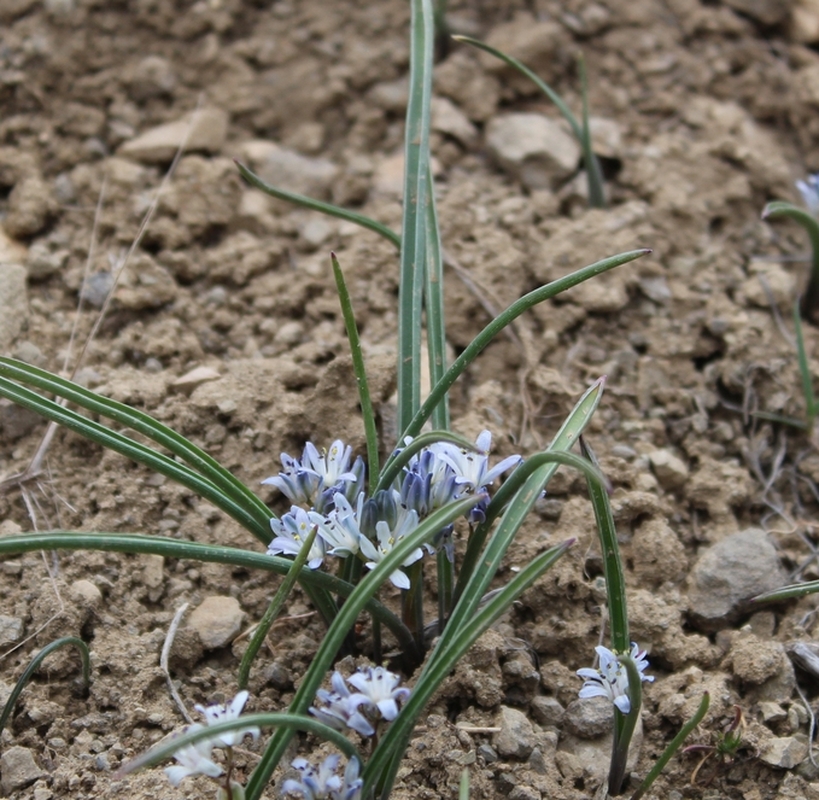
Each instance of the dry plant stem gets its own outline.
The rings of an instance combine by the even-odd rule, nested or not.
[[[189,725],[194,721],[189,714],[173,683],[170,673],[169,666],[169,655],[179,626],[183,616],[189,605],[188,603],[184,603],[176,612],[170,625],[165,639],[163,645],[160,658],[160,666],[165,675],[169,693],[181,715]]]

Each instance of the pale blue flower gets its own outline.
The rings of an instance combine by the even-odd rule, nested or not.
[[[342,788],[338,794],[338,800],[360,800],[364,780],[359,777],[360,769],[360,763],[356,757],[352,757],[348,762],[345,772]]]
[[[374,569],[393,549],[395,545],[417,528],[419,521],[417,512],[412,509],[406,509],[401,506],[399,493],[393,489],[379,492],[372,498],[365,502],[359,522],[362,533],[359,539],[360,552],[368,569]],[[398,589],[410,589],[410,580],[402,570],[395,570],[390,576],[390,580]],[[418,546],[402,562],[403,567],[409,566],[423,557],[423,551]],[[374,533],[374,540],[370,538]]]
[[[221,722],[238,719],[249,697],[248,691],[244,690],[238,693],[229,704],[225,705],[216,704],[205,707],[197,703],[194,708],[204,716],[208,726]],[[231,747],[241,742],[246,735],[250,735],[254,740],[258,739],[260,732],[259,728],[255,726],[248,727],[220,734],[215,737],[214,743],[226,747]]]
[[[796,187],[801,194],[804,204],[813,216],[819,217],[819,173],[815,173],[808,176],[806,180],[799,180],[795,182]]]
[[[389,722],[397,717],[399,710],[399,703],[404,703],[411,693],[407,687],[399,687],[401,677],[379,666],[359,671],[348,678],[348,683],[358,690],[360,698],[359,702],[371,709],[377,709],[381,717]]]
[[[606,697],[624,714],[628,714],[632,710],[628,693],[628,675],[626,669],[620,662],[614,652],[602,646],[597,646],[595,650],[599,657],[600,663],[599,669],[583,668],[577,671],[578,676],[584,679],[584,684],[579,693],[579,698],[588,698],[598,696]],[[630,656],[637,666],[642,682],[653,682],[655,677],[643,674],[649,665],[645,651],[640,651],[636,643],[632,643]]]
[[[325,523],[324,518],[315,512],[309,512],[294,504],[288,513],[279,518],[271,518],[270,526],[275,536],[268,547],[268,555],[286,554],[295,556],[300,552],[303,544],[309,536],[313,528]],[[317,535],[314,540],[308,555],[308,565],[310,569],[316,569],[322,564],[325,553],[325,544],[321,536]]]
[[[340,672],[335,671],[331,680],[333,692],[322,689],[317,690],[317,699],[325,705],[318,707],[312,707],[308,710],[321,722],[337,730],[352,729],[364,736],[371,736],[376,732],[367,718],[359,712],[358,707],[365,698],[360,695],[350,693]]]
[[[360,547],[359,541],[362,535],[359,523],[362,517],[364,503],[366,499],[364,493],[358,494],[355,510],[346,497],[341,492],[336,492],[333,498],[334,508],[327,516],[323,524],[319,525],[319,534],[325,542],[331,554],[340,557],[346,557],[358,554]]]
[[[485,429],[477,438],[475,450],[462,449],[448,442],[439,442],[429,448],[434,451],[438,458],[450,466],[454,474],[454,481],[457,488],[453,499],[459,499],[472,494],[478,495],[505,472],[517,466],[523,460],[520,455],[509,456],[490,469],[488,456],[491,446],[491,433]],[[481,498],[467,516],[471,524],[477,524],[484,521],[487,498]]]
[[[174,753],[174,757],[179,763],[164,769],[165,773],[173,786],[178,786],[185,777],[196,775],[204,775],[215,778],[223,773],[222,767],[215,763],[211,758],[212,751],[214,744],[213,740],[206,739],[182,747]],[[185,732],[192,732],[205,727],[196,723],[187,728]]]
[[[337,800],[343,787],[342,781],[335,773],[340,760],[340,755],[335,754],[328,756],[317,768],[303,758],[295,758],[290,765],[301,773],[301,780],[289,779],[284,781],[282,788],[283,793],[301,793],[306,800]]]
[[[358,457],[351,470],[350,463],[352,448],[344,445],[343,441],[335,440],[328,450],[322,453],[310,442],[306,443],[301,460],[296,459],[285,453],[281,454],[283,470],[277,475],[265,479],[262,484],[274,486],[284,493],[293,504],[313,507],[318,511],[323,511],[327,496],[328,490],[340,491],[350,498],[354,498],[362,489],[365,469],[363,460]]]

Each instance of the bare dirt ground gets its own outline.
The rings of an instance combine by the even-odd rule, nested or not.
[[[733,762],[712,758],[690,782],[698,757],[678,756],[655,786],[653,798],[818,798],[819,774],[807,746],[815,678],[793,670],[787,647],[816,637],[815,601],[709,616],[713,577],[728,569],[724,547],[734,544],[733,572],[750,576],[746,596],[772,579],[819,578],[816,562],[819,456],[808,434],[758,419],[753,411],[803,414],[795,356],[771,306],[786,319],[807,267],[775,256],[805,254],[800,231],[759,221],[766,200],[797,198],[792,182],[819,166],[819,10],[773,0],[452,1],[451,28],[492,41],[523,58],[579,110],[576,53],[586,57],[597,145],[609,176],[610,209],[586,211],[575,177],[578,164],[540,166],[532,172],[493,159],[487,133],[512,112],[557,113],[530,85],[460,44],[439,54],[434,144],[443,241],[476,290],[450,269],[446,284],[450,345],[458,353],[488,320],[486,304],[499,309],[537,285],[619,251],[651,246],[653,254],[528,313],[486,352],[453,393],[455,428],[470,437],[490,427],[499,456],[542,448],[590,381],[608,374],[607,391],[589,438],[614,487],[613,502],[627,566],[633,636],[650,654],[656,682],[646,687],[642,740],[633,771],[642,776],[708,688],[713,710],[693,740],[712,744],[739,705],[748,724],[744,745]],[[251,487],[278,470],[278,454],[341,438],[362,450],[364,435],[327,253],[336,250],[348,277],[375,386],[385,449],[391,447],[397,258],[376,235],[275,202],[242,185],[231,159],[236,156],[283,185],[359,209],[396,228],[400,223],[400,159],[406,91],[408,3],[310,0],[106,3],[92,0],[6,0],[0,4],[0,350],[35,364],[61,370],[82,295],[77,341],[82,342],[168,168],[191,111],[203,113],[143,239],[128,263],[77,380],[154,415],[203,446]],[[212,787],[189,780],[175,793],[159,770],[117,780],[117,766],[184,723],[166,690],[158,655],[175,609],[219,595],[238,599],[243,631],[261,616],[279,581],[221,566],[110,554],[23,555],[0,563],[2,678],[9,688],[35,651],[59,635],[81,635],[94,650],[94,682],[87,698],[75,692],[76,657],[56,654],[26,691],[3,739],[0,780],[7,795],[20,798],[211,797]],[[559,475],[512,556],[521,563],[554,542],[576,536],[580,542],[475,649],[438,696],[400,775],[397,798],[453,798],[463,765],[471,766],[474,798],[575,800],[595,796],[608,762],[605,728],[574,702],[580,683],[573,671],[589,664],[601,634],[600,556],[582,480]],[[0,493],[0,533],[54,528],[153,533],[254,548],[252,537],[184,489],[64,431],[55,436],[41,479]],[[252,710],[279,709],[287,703],[323,632],[298,593],[252,677]],[[170,666],[186,706],[231,696],[246,636],[211,650],[183,623]],[[4,404],[0,408],[0,477],[25,469],[45,426]],[[213,370],[206,381],[179,381],[197,366]],[[816,328],[807,327],[809,353],[819,348]],[[183,121],[171,134],[154,128]],[[262,494],[280,511],[281,497]]]

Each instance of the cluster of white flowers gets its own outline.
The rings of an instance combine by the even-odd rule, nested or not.
[[[363,490],[365,467],[360,457],[351,465],[352,449],[337,439],[323,455],[311,442],[307,443],[300,461],[283,452],[281,456],[283,471],[261,482],[279,489],[293,504],[289,512],[270,521],[274,537],[268,548],[269,555],[296,555],[312,530],[318,530],[308,557],[308,567],[318,569],[328,554],[339,558],[358,557],[371,570],[429,514],[454,500],[473,495],[476,503],[467,515],[471,525],[483,521],[488,497],[487,490],[503,473],[517,466],[522,459],[512,455],[489,469],[490,431],[483,431],[478,438],[474,450],[466,450],[447,442],[439,442],[425,448],[411,459],[392,488],[380,491],[368,499]],[[451,557],[449,542],[451,527],[441,532],[426,547],[434,551],[434,544],[443,546]],[[397,588],[409,589],[407,574],[398,568],[389,578]],[[401,564],[406,568],[423,557],[423,549],[415,548]]]

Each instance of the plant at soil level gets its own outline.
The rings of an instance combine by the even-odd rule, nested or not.
[[[615,678],[615,733],[609,788],[614,795],[622,791],[629,745],[640,710],[645,660],[630,644],[623,572],[606,484],[581,436],[600,400],[605,381],[601,376],[582,396],[545,451],[521,461],[516,457],[489,468],[490,433],[484,431],[474,445],[451,432],[447,397],[452,384],[500,331],[530,307],[649,251],[636,250],[607,258],[530,292],[489,323],[450,366],[446,366],[441,253],[430,168],[429,135],[433,37],[431,0],[413,0],[409,102],[406,129],[404,216],[401,236],[368,218],[268,187],[243,167],[240,171],[256,186],[311,207],[351,219],[393,241],[400,251],[397,367],[399,439],[383,466],[355,317],[338,259],[331,259],[353,357],[365,427],[367,459],[353,461],[345,444],[335,441],[325,453],[309,442],[300,460],[284,455],[280,474],[267,480],[291,498],[292,511],[277,519],[257,495],[191,441],[147,415],[38,368],[5,358],[0,359],[0,394],[182,484],[238,521],[269,551],[264,553],[137,534],[50,533],[3,537],[0,554],[42,549],[91,549],[153,554],[264,569],[286,576],[242,659],[238,681],[242,690],[262,639],[297,580],[327,623],[327,631],[286,713],[238,714],[246,699],[242,691],[228,707],[201,709],[208,721],[134,760],[125,771],[176,756],[181,763],[170,774],[175,780],[198,771],[217,777],[212,751],[266,726],[275,729],[245,787],[236,782],[230,755],[219,797],[258,799],[284,756],[296,731],[310,731],[335,746],[348,760],[343,779],[334,773],[341,759],[331,756],[315,768],[302,758],[292,764],[301,778],[284,785],[309,797],[388,797],[413,730],[426,704],[477,638],[570,547],[572,539],[539,553],[507,583],[489,593],[490,586],[527,515],[560,465],[578,469],[586,478],[602,549],[611,624],[611,648],[601,681]],[[332,676],[333,693],[321,688],[340,652],[352,646],[351,633],[364,611],[372,618],[373,656],[380,662],[382,630],[391,632],[407,673],[423,662],[410,690],[398,686],[398,678],[380,667],[347,678]],[[425,554],[436,557],[439,607],[431,632],[438,635],[430,651],[423,609]],[[420,396],[421,332],[426,327],[433,390],[425,399]],[[450,538],[457,520],[465,515],[468,534],[464,555],[457,564]],[[388,581],[403,591],[400,617],[379,601],[380,590]],[[117,431],[43,396],[51,393],[117,425]],[[348,737],[346,727],[367,738],[366,759]],[[120,432],[121,427],[136,431],[152,443],[146,445]],[[321,568],[328,554],[336,557],[337,574]],[[509,475],[491,496],[489,487],[507,470]],[[581,454],[568,452],[580,440]],[[430,419],[435,431],[421,432]],[[652,770],[641,790],[657,775]]]
[[[803,198],[807,210],[784,201],[774,201],[767,204],[762,213],[762,219],[788,218],[802,226],[809,236],[811,247],[811,268],[808,283],[804,293],[795,303],[793,313],[794,328],[796,341],[797,357],[805,405],[805,421],[773,414],[764,414],[765,417],[811,431],[819,411],[819,405],[813,389],[813,382],[804,341],[802,322],[803,317],[814,322],[819,322],[819,219],[819,175],[809,175],[806,181],[797,181],[796,186]]]

